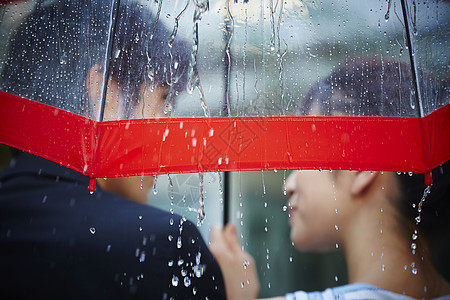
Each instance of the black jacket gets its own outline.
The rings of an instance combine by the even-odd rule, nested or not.
[[[226,297],[221,272],[195,225],[179,216],[148,206],[135,203],[106,192],[97,187],[97,191],[91,195],[87,189],[89,178],[81,174],[44,159],[27,154],[21,154],[11,162],[10,167],[0,176],[0,299],[10,298],[107,299],[171,299],[222,299]]]

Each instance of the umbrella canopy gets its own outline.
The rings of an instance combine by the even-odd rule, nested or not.
[[[52,160],[94,178],[169,173],[285,169],[355,169],[427,173],[450,158],[450,112],[448,89],[448,13],[450,6],[447,1],[326,1],[219,1],[213,4],[208,1],[156,1],[81,1],[20,1],[14,4],[2,4],[2,33],[0,112],[0,142]],[[154,98],[165,100],[155,105]]]

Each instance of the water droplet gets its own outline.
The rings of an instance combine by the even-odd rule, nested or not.
[[[418,272],[416,268],[412,268],[412,273],[415,275],[417,275]]]
[[[197,291],[196,287],[193,287],[192,291],[194,296],[195,294],[196,296]]]
[[[67,53],[65,52],[61,55],[60,60],[60,64],[63,65],[67,64]]]
[[[385,265],[383,265],[385,264],[381,265],[381,270],[384,271],[385,271]]]
[[[90,229],[90,233],[93,234],[97,233],[96,232],[96,231],[95,227],[91,227]]]
[[[174,222],[173,218],[170,218],[169,223],[171,225],[175,224],[174,223]]]
[[[157,195],[158,192],[157,187],[157,183],[158,175],[154,175],[154,180],[153,184],[152,189],[154,195]]]
[[[187,274],[187,270],[183,269],[181,270],[181,274],[184,278]]]
[[[338,230],[339,229],[337,224],[335,224],[335,230]]]
[[[106,251],[109,252],[110,252],[111,248],[111,245],[107,245]]]
[[[205,269],[205,266],[201,264],[197,265],[196,264],[193,268],[194,273],[197,278],[198,278],[202,277]]]
[[[139,262],[144,262],[145,261],[145,257],[146,257],[145,251],[142,251],[140,255]]]
[[[287,211],[287,206],[285,204],[282,209],[284,212]]]
[[[339,247],[339,244],[337,242],[335,245],[336,249],[340,248]]]
[[[182,243],[181,236],[179,236],[177,240],[177,247],[179,250],[182,246]]]
[[[173,240],[173,236],[171,235],[169,235],[168,238],[169,241],[172,241]]]
[[[416,250],[417,246],[416,243],[412,243],[411,245],[411,249],[414,250]]]
[[[337,274],[334,278],[337,283],[338,281],[338,277]]]
[[[191,283],[191,281],[189,277],[185,277],[184,280],[184,285],[185,287],[189,287]]]
[[[248,261],[244,261],[243,265],[244,269],[248,269],[247,268],[250,264],[250,262]]]
[[[172,261],[174,260],[170,260],[169,262],[168,260],[168,266],[171,267],[172,267],[174,262]]]
[[[172,281],[172,285],[176,287],[177,285],[178,287],[179,278],[177,276],[173,275]]]

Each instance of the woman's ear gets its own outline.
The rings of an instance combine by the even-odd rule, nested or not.
[[[351,191],[352,195],[355,196],[361,195],[371,187],[371,186],[379,175],[381,173],[377,172],[359,171],[356,175],[354,179],[352,184]]]

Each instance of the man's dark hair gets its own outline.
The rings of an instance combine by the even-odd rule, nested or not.
[[[299,115],[309,115],[313,107],[317,105],[319,115],[376,116],[399,116],[418,117],[418,108],[413,100],[414,82],[410,65],[405,62],[369,57],[351,61],[333,71],[330,75],[313,85],[299,107]],[[432,175],[434,183],[423,205],[421,213],[421,221],[417,226],[430,238],[437,235],[442,235],[442,230],[447,230],[450,222],[450,164],[448,160],[445,164],[435,169]],[[415,223],[415,219],[418,215],[418,206],[426,188],[424,174],[415,174],[401,173],[398,177],[398,182],[401,195],[400,200],[396,203],[399,211],[408,222]],[[449,95],[447,82],[440,81],[422,70],[418,70],[419,83],[423,94],[427,99],[425,106],[426,111],[431,111],[448,103]]]
[[[134,1],[121,1],[116,14],[115,1],[97,0],[81,0],[79,1],[54,1],[50,4],[41,4],[29,15],[16,31],[10,43],[8,57],[3,69],[1,79],[1,87],[4,91],[90,117],[88,105],[86,79],[92,66],[97,65],[104,67],[109,64],[109,76],[116,80],[124,93],[127,113],[138,99],[139,91],[143,84],[159,86],[172,84],[173,93],[178,94],[186,84],[190,53],[188,45],[176,36],[173,45],[169,46],[170,31],[145,7]],[[112,50],[108,52],[109,38],[113,41]],[[112,31],[116,32],[113,37],[109,36]],[[115,19],[115,25],[110,21]]]

